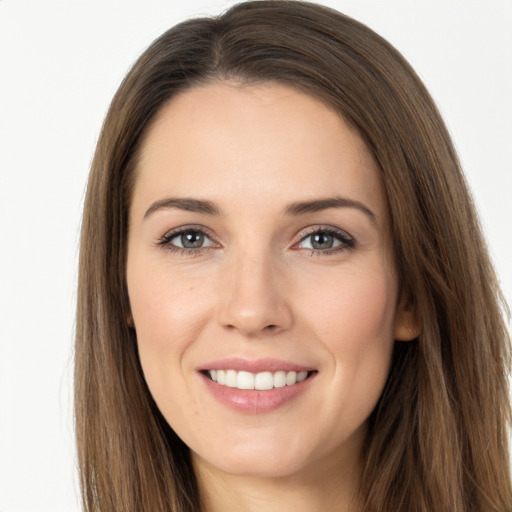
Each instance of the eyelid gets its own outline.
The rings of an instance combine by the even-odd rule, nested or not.
[[[173,252],[179,252],[184,255],[189,255],[198,253],[221,247],[221,245],[210,229],[202,225],[193,224],[180,226],[169,230],[156,241],[155,245]],[[292,245],[291,249],[296,250],[304,250],[308,251],[312,254],[320,254],[327,255],[340,252],[354,248],[356,241],[353,236],[344,230],[333,226],[325,225],[316,225],[305,229],[300,235],[300,239]],[[171,240],[187,232],[195,232],[200,233],[209,239],[212,243],[206,246],[194,248],[188,248],[179,246],[171,243]],[[341,243],[330,248],[324,249],[307,248],[299,247],[300,244],[309,237],[318,233],[323,233],[332,236]]]
[[[355,238],[346,231],[336,227],[327,225],[317,225],[306,229],[306,231],[302,232],[298,241],[293,244],[292,248],[298,250],[302,249],[307,250],[313,253],[326,254],[332,254],[341,251],[354,248],[356,242]],[[318,233],[324,233],[334,237],[341,242],[338,246],[326,249],[314,249],[297,247],[298,245],[311,236]]]
[[[181,251],[185,253],[194,253],[198,251],[204,251],[220,246],[220,244],[211,230],[205,227],[205,226],[193,224],[194,225],[185,225],[174,228],[168,231],[163,235],[157,239],[155,246],[156,245],[168,250],[172,250]],[[186,248],[171,244],[171,240],[187,232],[197,232],[202,234],[210,240],[213,243],[205,247],[193,248]]]

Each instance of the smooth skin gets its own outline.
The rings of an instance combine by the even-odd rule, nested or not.
[[[385,198],[372,157],[357,133],[323,103],[290,87],[275,83],[255,85],[215,82],[180,93],[163,107],[144,139],[131,206],[127,266],[127,280],[131,309],[130,321],[136,331],[142,367],[151,393],[165,418],[190,449],[203,500],[209,512],[357,511],[356,490],[361,468],[360,454],[368,420],[387,379],[394,340],[410,340],[418,334],[415,318],[400,301]],[[249,415],[221,404],[207,389],[204,375],[197,370],[212,361],[232,357],[247,359],[275,358],[314,368],[317,372],[303,393],[273,411]]]

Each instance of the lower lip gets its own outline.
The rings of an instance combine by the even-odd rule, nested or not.
[[[209,391],[220,403],[240,412],[255,414],[270,412],[283,406],[305,392],[316,376],[316,372],[303,381],[290,386],[286,386],[269,390],[242,390],[219,384],[213,381],[206,376],[202,374],[201,375]]]

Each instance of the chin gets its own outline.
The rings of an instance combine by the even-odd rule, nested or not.
[[[308,437],[281,432],[273,436],[258,435],[253,432],[242,439],[234,440],[233,437],[222,440],[217,439],[215,445],[201,447],[196,451],[192,450],[192,458],[195,464],[204,465],[227,474],[243,477],[266,478],[284,478],[302,473],[315,466],[322,457],[322,449]]]
[[[302,472],[308,465],[308,461],[297,456],[297,454],[291,458],[282,453],[267,457],[261,455],[253,456],[248,453],[246,454],[236,454],[225,456],[212,458],[200,461],[200,457],[194,453],[193,458],[195,464],[201,464],[205,463],[218,471],[234,476],[253,478],[285,478]]]

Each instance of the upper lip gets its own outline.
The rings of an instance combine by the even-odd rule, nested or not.
[[[303,371],[312,371],[316,368],[288,361],[271,358],[267,358],[254,360],[250,360],[237,357],[227,358],[212,361],[207,363],[198,368],[198,371],[215,370],[226,370],[245,371],[253,373],[258,373],[266,371],[274,372],[279,371],[294,371],[298,372]]]

